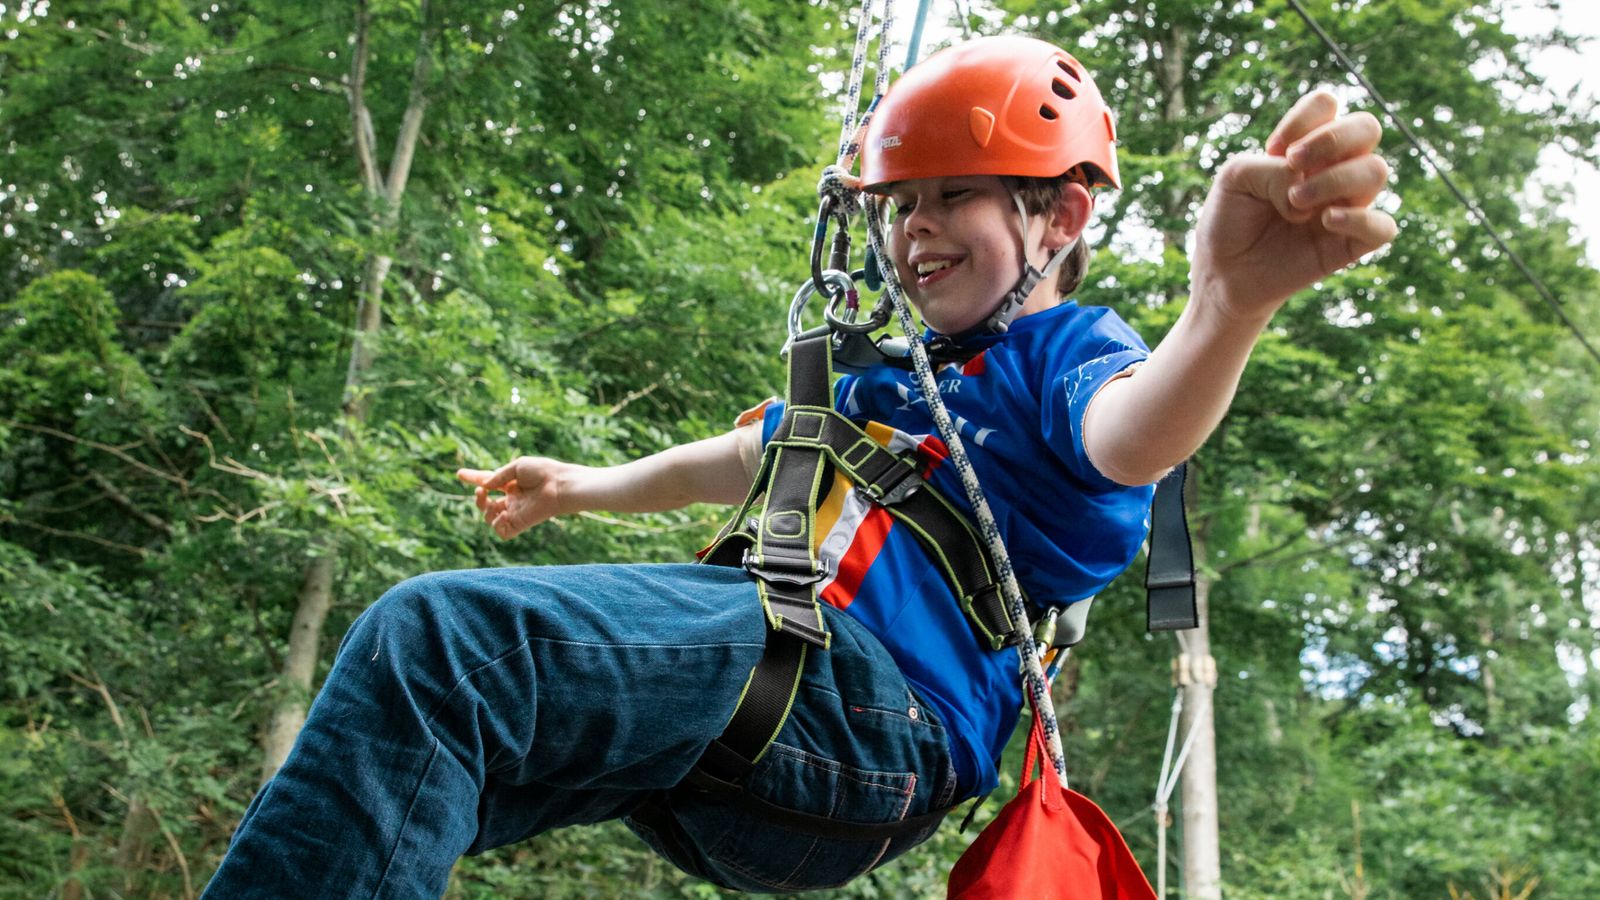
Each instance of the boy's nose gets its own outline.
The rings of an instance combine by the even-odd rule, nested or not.
[[[902,216],[903,227],[907,234],[929,234],[937,230],[938,226],[937,217],[919,204],[910,211]]]

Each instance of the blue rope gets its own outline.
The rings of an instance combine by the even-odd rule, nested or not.
[[[903,69],[908,70],[916,64],[918,57],[931,0],[921,0],[914,24],[913,33],[908,45],[907,55]]]

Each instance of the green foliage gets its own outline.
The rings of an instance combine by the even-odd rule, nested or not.
[[[833,104],[817,74],[841,69],[853,11],[836,2],[471,4],[374,1],[364,89],[381,168],[388,166],[420,47],[432,63],[416,160],[400,205],[389,209],[363,186],[351,128],[354,14],[339,4],[56,1],[4,3],[0,27],[0,556],[0,895],[177,896],[202,885],[257,784],[258,747],[307,560],[316,547],[337,543],[340,562],[322,665],[342,628],[388,585],[425,569],[606,560],[682,560],[716,528],[722,509],[559,520],[512,544],[493,540],[450,473],[531,453],[608,464],[711,434],[780,386],[784,312],[806,268],[815,171],[830,154]],[[1388,137],[1402,232],[1392,249],[1294,299],[1258,346],[1230,418],[1197,458],[1196,522],[1212,587],[1224,865],[1229,896],[1325,898],[1364,889],[1372,897],[1438,896],[1526,866],[1542,897],[1600,896],[1595,578],[1595,369],[1412,151]],[[1065,43],[1093,69],[1118,115],[1125,189],[1102,202],[1103,234],[1081,300],[1115,307],[1155,344],[1185,302],[1184,239],[1213,171],[1230,153],[1259,148],[1276,117],[1309,86],[1342,79],[1284,4],[1102,0],[1057,5],[1015,0],[1003,20]],[[1521,190],[1545,146],[1593,143],[1595,111],[1547,95],[1502,24],[1503,4],[1309,3],[1502,226],[1588,334],[1600,334],[1596,280],[1552,205]],[[1151,803],[1170,711],[1169,644],[1142,633],[1136,576],[1103,592],[1090,640],[1074,653],[1058,687],[1074,784],[1107,808],[1148,867],[1156,860]],[[450,897],[719,896],[651,855],[617,824],[554,833],[460,863]],[[971,838],[950,825],[908,857],[826,897],[940,896],[947,869]],[[342,415],[355,323],[370,262],[391,258],[361,423]],[[982,827],[1011,782],[977,814]]]

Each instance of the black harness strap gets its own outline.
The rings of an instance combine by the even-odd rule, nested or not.
[[[817,596],[817,585],[829,574],[813,548],[816,508],[839,471],[906,525],[942,570],[984,644],[996,649],[1023,639],[1025,632],[1013,627],[1002,600],[986,549],[964,517],[940,493],[925,486],[914,462],[885,450],[877,441],[832,408],[830,390],[832,335],[825,328],[798,338],[790,348],[788,406],[773,438],[767,443],[760,472],[744,505],[702,559],[707,563],[742,566],[754,576],[769,626],[767,648],[752,673],[723,734],[711,742],[690,781],[738,785],[756,764],[781,729],[794,700],[810,648],[827,649],[830,641]],[[764,491],[760,515],[749,516]]]
[[[890,452],[847,418],[830,408],[795,408],[773,435],[771,443],[784,447],[822,447],[833,465],[902,524],[909,528],[931,560],[941,569],[983,645],[995,650],[1016,644],[1025,635],[1011,623],[985,543],[965,518],[940,492],[926,487],[912,459]]]
[[[819,447],[772,445],[766,449],[756,486],[735,518],[736,528],[742,524],[765,477],[767,498],[752,535],[736,530],[723,536],[704,559],[709,562],[731,564],[730,550],[742,543],[745,549],[737,562],[754,576],[769,626],[766,649],[752,672],[724,733],[710,744],[694,770],[706,779],[738,784],[758,762],[784,724],[795,697],[810,646],[826,649],[830,641],[816,596],[816,585],[826,574],[826,569],[815,557],[811,539],[816,505],[827,481],[827,456]],[[791,349],[789,368],[789,397],[810,404],[828,401],[830,342],[825,335],[797,342]],[[794,409],[785,412],[784,425],[792,425]]]
[[[1158,483],[1152,503],[1151,520],[1146,579],[1147,599],[1147,627],[1149,631],[1170,631],[1197,628],[1198,622],[1192,549],[1183,496],[1186,478],[1187,462],[1178,466]]]
[[[835,472],[843,475],[908,528],[944,575],[982,643],[996,650],[1027,639],[1026,623],[1014,623],[1003,599],[986,545],[960,511],[922,479],[914,456],[894,454],[833,408],[831,400],[832,335],[825,327],[799,336],[790,347],[786,414],[763,452],[762,464],[744,504],[701,558],[706,563],[744,567],[754,577],[769,627],[766,649],[749,677],[724,733],[712,742],[678,790],[709,791],[726,797],[729,804],[797,833],[828,838],[878,840],[936,825],[948,809],[893,823],[848,823],[781,808],[748,793],[741,784],[781,731],[794,701],[811,647],[827,650],[830,640],[816,590],[829,573],[813,549],[817,505],[833,483]],[[1158,485],[1154,502],[1147,582],[1151,631],[1195,627],[1192,557],[1182,502],[1183,466]],[[635,815],[658,830],[675,825],[662,793],[657,793]]]

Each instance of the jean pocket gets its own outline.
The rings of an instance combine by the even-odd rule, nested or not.
[[[895,838],[861,839],[827,838],[801,834],[710,800],[704,802],[692,796],[674,798],[675,811],[686,832],[705,852],[715,882],[742,891],[794,891],[838,887],[874,868],[890,856],[921,841],[927,835],[902,835]],[[774,744],[746,782],[752,794],[782,807],[843,822],[888,823],[904,820],[911,807],[918,776],[913,772],[873,771],[851,767],[783,744]]]

